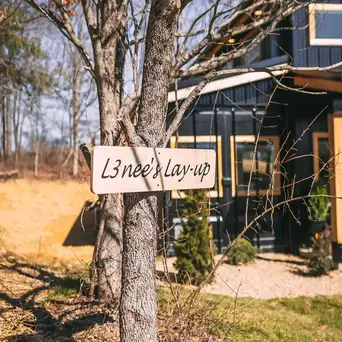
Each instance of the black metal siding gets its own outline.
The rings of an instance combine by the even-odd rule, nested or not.
[[[231,104],[228,106],[221,106],[217,116],[218,124],[218,134],[222,139],[222,161],[223,165],[222,176],[223,178],[219,180],[223,187],[223,197],[219,198],[212,198],[212,207],[218,207],[211,212],[211,216],[217,216],[222,217],[222,221],[219,226],[216,222],[212,222],[214,243],[224,251],[228,244],[227,232],[232,239],[243,229],[245,220],[246,196],[237,196],[234,200],[232,197],[232,186],[231,181],[230,138],[234,133],[237,135],[253,135],[254,131],[253,106],[243,106],[237,107]],[[199,136],[204,135],[212,135],[215,142],[215,113],[212,107],[197,105],[191,115],[187,117],[179,128],[178,132],[180,136],[195,135]],[[272,237],[271,224],[270,226],[271,219],[267,218],[259,223],[262,228],[259,239],[261,249],[265,248],[265,251],[273,251],[282,246],[287,242],[283,238],[285,227],[281,224],[279,213],[274,214],[274,222],[276,222],[276,237]],[[277,115],[271,114],[265,117],[263,123],[261,131],[261,135],[280,135],[282,128],[279,124],[280,115],[277,111]],[[173,218],[176,218],[181,213],[184,203],[183,199],[177,200],[173,199],[168,203],[170,224],[173,225]],[[248,216],[250,221],[254,219],[256,207],[255,197],[251,197],[249,205]],[[253,242],[257,245],[258,239],[252,229],[247,235],[252,240],[256,238]],[[257,116],[259,120],[264,116],[264,108],[260,106],[257,112]],[[259,132],[260,128],[260,121],[256,122],[255,132]],[[236,113],[233,120],[232,110],[235,109]],[[171,236],[169,242],[172,242],[173,238]],[[277,202],[278,196],[273,200]]]
[[[271,79],[266,79],[268,80],[259,81],[252,84],[247,84],[213,93],[205,94],[201,96],[197,105],[202,106],[230,106],[235,105],[239,106],[244,105],[248,105],[265,106],[269,101],[270,96],[274,90],[275,84]]]
[[[303,67],[309,67],[318,66],[322,67],[336,63],[341,61],[342,51],[342,47],[318,46],[310,46],[309,29],[308,24],[309,20],[308,11],[308,7],[295,12],[292,17],[292,26],[295,28],[292,33],[293,43],[293,48],[292,55],[294,59],[294,66]],[[325,0],[321,1],[317,1],[317,3],[321,3],[342,4],[342,0]]]

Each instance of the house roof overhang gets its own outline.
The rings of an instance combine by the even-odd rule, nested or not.
[[[201,92],[200,95],[211,93],[224,90],[247,84],[271,78],[272,76],[270,73],[261,71],[263,72],[250,72],[228,77],[222,79],[218,79],[208,83]],[[196,87],[196,85],[193,85],[176,90],[178,91],[173,90],[168,93],[168,102],[171,103],[177,100],[183,100],[187,98],[190,94]],[[272,71],[273,76],[279,76],[284,75],[289,71],[283,70]],[[286,64],[275,66],[280,68],[281,70],[281,66]]]
[[[338,93],[342,93],[342,74],[341,70],[337,70],[333,71],[293,71],[294,83],[295,87],[327,92]]]
[[[289,64],[285,63],[275,65],[269,61],[269,64],[266,68],[264,63],[263,67],[266,69],[270,68],[279,70],[275,71],[272,71],[272,75],[276,77],[282,76],[288,74],[293,78],[293,87],[298,88],[336,93],[342,93],[342,70],[338,69],[327,71],[312,70],[308,71],[304,70],[294,71],[290,72],[286,70],[281,70],[282,66],[286,66]],[[205,88],[201,91],[200,95],[202,95],[236,87],[272,78],[270,73],[261,71],[256,73],[255,71],[233,76],[227,76],[219,78],[207,84]],[[168,102],[171,103],[175,101],[177,95],[177,100],[185,100],[195,88],[201,79],[199,77],[188,80],[181,80],[176,94],[175,90],[171,89],[168,94]],[[255,64],[255,67],[262,67],[259,64]]]

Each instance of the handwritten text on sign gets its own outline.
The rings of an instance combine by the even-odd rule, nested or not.
[[[173,190],[182,189],[212,188],[215,182],[216,166],[216,152],[212,150],[162,148],[126,147],[96,146],[92,151],[92,191],[98,194],[153,191]]]

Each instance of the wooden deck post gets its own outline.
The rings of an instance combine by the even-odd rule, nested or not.
[[[329,145],[333,156],[329,167],[330,171],[330,192],[333,197],[331,199],[331,215],[332,237],[332,249],[333,259],[338,269],[342,269],[342,198],[342,187],[342,111],[336,111],[332,114],[329,114],[328,119]]]

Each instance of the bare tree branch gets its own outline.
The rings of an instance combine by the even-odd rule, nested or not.
[[[68,16],[63,9],[61,12],[61,14],[65,22],[63,22],[59,19],[57,17],[52,11],[47,9],[42,6],[35,0],[25,0],[28,4],[32,6],[38,11],[44,15],[49,21],[53,23],[68,40],[74,44],[80,53],[84,61],[87,68],[93,77],[95,77],[94,66],[93,62],[83,44],[79,38],[75,33],[72,27],[70,20]],[[59,4],[59,10],[61,7]]]
[[[282,20],[300,8],[308,6],[308,3],[302,4],[298,4],[298,2],[292,0],[290,1],[284,1],[278,9],[261,19],[254,21],[250,24],[237,26],[227,31],[214,35],[209,32],[207,36],[191,51],[189,53],[178,56],[174,69],[176,76],[181,77],[195,76],[213,69],[217,69],[228,63],[230,61],[243,55],[266,37],[269,33],[273,31]],[[183,66],[192,60],[200,54],[204,48],[210,44],[220,42],[225,39],[241,34],[256,28],[261,29],[261,27],[271,22],[270,28],[264,29],[257,36],[247,47],[243,47],[243,44],[230,52],[221,56],[213,57],[208,61],[202,62],[190,69],[185,71],[180,70]],[[257,3],[256,3],[242,11],[238,11],[225,23],[220,26],[222,27],[226,27],[239,15],[243,13],[247,13],[256,8]],[[265,1],[259,1],[258,4],[261,5]]]
[[[172,122],[165,133],[160,142],[164,148],[165,147],[173,134],[176,130],[180,124],[185,112],[194,100],[208,83],[215,78],[215,77],[217,73],[215,70],[207,74],[204,78],[193,90],[190,94],[184,101],[181,105]]]

